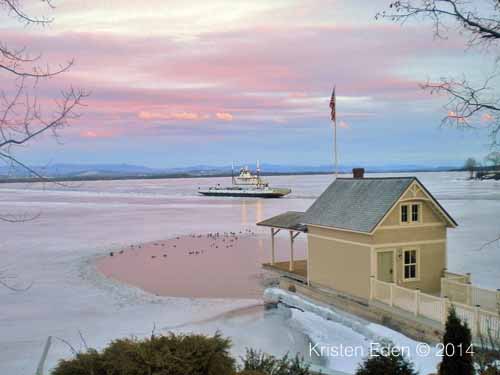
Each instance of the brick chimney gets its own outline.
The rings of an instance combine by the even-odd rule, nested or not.
[[[363,168],[352,168],[353,178],[358,179],[362,179],[364,176],[365,169]]]

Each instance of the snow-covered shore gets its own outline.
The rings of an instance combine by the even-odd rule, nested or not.
[[[419,345],[426,345],[388,328],[365,320],[355,316],[312,301],[304,297],[293,294],[277,288],[270,288],[265,291],[265,301],[285,304],[291,309],[290,326],[306,334],[310,340],[309,353],[326,359],[327,368],[348,373],[354,373],[359,364],[370,355],[374,355],[377,349],[387,345],[391,345],[402,350],[414,364],[419,373],[425,374],[434,372],[440,359],[437,355],[437,350],[429,345],[429,353],[419,353]]]

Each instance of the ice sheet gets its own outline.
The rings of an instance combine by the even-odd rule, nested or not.
[[[280,200],[221,199],[196,196],[196,187],[228,183],[230,179],[191,179],[88,182],[67,190],[51,185],[41,186],[32,184],[0,185],[0,212],[5,213],[41,213],[39,219],[20,224],[0,223],[0,240],[1,266],[17,277],[14,281],[22,285],[33,282],[32,288],[20,294],[0,288],[0,374],[32,375],[48,335],[54,335],[79,345],[79,329],[91,346],[101,347],[113,338],[132,335],[149,335],[154,327],[180,327],[212,331],[218,327],[233,338],[236,352],[241,353],[246,346],[259,346],[268,351],[279,354],[286,350],[307,352],[305,335],[313,336],[310,326],[319,323],[314,315],[301,315],[295,310],[288,315],[248,314],[244,318],[228,319],[224,313],[257,304],[257,300],[197,300],[186,298],[161,298],[103,279],[93,271],[92,264],[96,257],[107,253],[112,249],[148,241],[160,240],[194,232],[237,231],[246,228],[255,228],[255,222],[287,210],[305,210],[331,181],[331,176],[285,176],[268,178],[274,186],[291,186],[294,193]],[[491,181],[466,181],[466,173],[421,173],[419,178],[461,225],[448,233],[449,270],[460,272],[471,272],[473,281],[487,287],[496,288],[500,286],[500,252],[497,244],[479,251],[481,244],[499,234],[500,183]],[[335,321],[330,334],[353,342],[366,336],[344,322]],[[60,357],[70,355],[68,348],[57,340],[48,357],[51,365]],[[209,323],[193,324],[207,319]],[[383,334],[390,337],[392,331]]]

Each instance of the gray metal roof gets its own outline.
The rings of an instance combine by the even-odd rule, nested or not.
[[[377,225],[415,179],[414,177],[399,177],[395,178],[368,178],[356,179],[340,178],[334,181],[320,196],[305,213],[301,220],[303,224],[317,225],[370,233]]]
[[[307,227],[302,224],[304,212],[290,211],[286,212],[262,221],[257,223],[257,225],[262,226],[292,230],[304,232],[307,231]]]

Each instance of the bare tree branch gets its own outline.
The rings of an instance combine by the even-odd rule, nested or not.
[[[61,93],[61,99],[55,102],[52,110],[46,103],[43,112],[35,88],[40,80],[55,77],[68,71],[73,65],[73,60],[61,65],[54,69],[49,66],[43,67],[38,65],[41,55],[32,56],[28,53],[26,47],[16,49],[10,48],[2,41],[0,41],[0,72],[11,76],[14,84],[11,89],[1,87],[0,92],[0,159],[9,165],[20,168],[41,181],[49,181],[44,176],[18,159],[16,150],[26,145],[44,133],[50,132],[57,139],[58,135],[57,131],[79,117],[77,108],[83,106],[83,100],[89,95],[83,90],[71,88]],[[4,8],[8,15],[12,15],[27,24],[43,25],[52,21],[52,19],[32,17],[23,11],[21,0],[0,0],[0,9]],[[49,8],[54,8],[50,0],[39,0],[47,4]],[[8,217],[3,221],[10,221]]]
[[[0,5],[3,5],[7,10],[7,12],[15,16],[22,22],[26,24],[37,24],[42,25],[50,23],[54,20],[53,19],[44,17],[40,18],[30,16],[22,10],[21,5],[19,0],[0,0]],[[40,0],[46,3],[50,8],[54,8],[50,0]]]
[[[74,64],[73,60],[55,66],[41,64],[42,54],[31,54],[26,46],[12,48],[4,40],[0,40],[0,77],[2,84],[0,88],[0,160],[12,167],[22,170],[41,181],[50,181],[39,172],[19,159],[18,155],[21,150],[46,133],[50,133],[57,139],[59,130],[79,117],[78,109],[84,105],[83,101],[89,94],[83,90],[72,88],[61,91],[59,99],[55,100],[52,104],[38,97],[37,87],[41,81],[50,78],[54,78],[68,71]],[[8,17],[12,17],[26,26],[30,25],[43,27],[52,22],[52,18],[32,16],[24,10],[24,0],[0,0],[0,10]],[[30,215],[6,215],[0,216],[0,222],[11,223],[18,223],[36,219],[41,213]],[[22,291],[30,288],[31,284],[25,288],[18,288],[10,282],[11,276],[4,271],[0,270],[0,285],[14,291]],[[49,9],[54,8],[50,0],[39,0],[47,5]]]
[[[379,12],[375,18],[387,18],[397,22],[404,23],[410,19],[418,17],[431,20],[434,26],[435,36],[441,38],[446,37],[443,31],[448,29],[445,23],[447,17],[459,23],[462,32],[466,31],[469,35],[469,44],[485,42],[492,40],[500,39],[500,18],[498,13],[499,7],[498,0],[488,0],[482,1],[483,7],[487,8],[483,13],[473,6],[474,2],[459,0],[407,0],[405,1],[394,1],[389,5],[390,11]]]
[[[484,129],[488,129],[492,148],[499,146],[500,118],[500,98],[496,97],[495,85],[491,82],[497,79],[497,75],[490,75],[483,83],[474,86],[464,77],[460,80],[453,78],[441,78],[440,82],[435,83],[430,81],[420,86],[424,89],[427,90],[432,94],[444,94],[448,97],[448,101],[444,106],[447,112],[442,121],[442,125],[452,126],[457,128]]]
[[[495,238],[481,245],[478,251],[480,251],[488,247],[493,244],[498,243],[500,240],[500,235]]]
[[[51,120],[46,120],[41,114],[35,100],[31,103],[28,96],[23,101],[19,102],[24,85],[21,84],[18,89],[12,100],[8,102],[3,112],[0,106],[0,159],[12,165],[17,166],[26,171],[30,175],[44,182],[52,181],[24,163],[15,156],[15,148],[25,145],[38,136],[50,130],[56,137],[58,130],[68,124],[68,121],[78,118],[79,114],[75,112],[76,108],[85,105],[81,102],[89,95],[81,90],[76,90],[72,88],[68,91],[62,93],[62,99],[57,104],[57,109],[52,115]],[[24,111],[24,114],[17,111],[17,107],[21,107]]]
[[[0,62],[0,69],[6,70],[8,72],[20,77],[28,77],[37,79],[42,78],[47,78],[55,76],[65,72],[69,70],[74,63],[74,61],[72,60],[65,64],[60,66],[54,71],[52,71],[47,68],[42,68],[38,66],[34,66],[28,71],[24,71],[18,67],[21,60],[13,62],[10,66]],[[23,59],[22,62],[30,62],[35,61],[20,57]],[[7,59],[12,60],[12,56]]]
[[[60,341],[66,345],[70,350],[73,354],[73,355],[77,355],[79,353],[69,341],[65,339],[56,336],[52,336],[56,339]]]
[[[378,13],[375,17],[387,19],[403,24],[413,19],[430,20],[433,26],[435,38],[446,38],[450,25],[454,25],[462,35],[467,35],[467,46],[482,45],[486,52],[494,52],[498,57],[498,43],[500,39],[500,0],[492,0],[469,1],[464,0],[406,0],[392,2],[389,6],[389,10]],[[433,93],[448,95],[449,100],[445,107],[448,112],[441,123],[445,125],[452,125],[457,128],[465,128],[488,129],[492,148],[498,148],[500,142],[498,138],[500,133],[500,99],[498,89],[500,81],[496,71],[487,77],[481,84],[465,76],[460,79],[456,78],[441,78],[439,82],[428,82],[421,87]],[[496,58],[494,63],[498,66],[500,59]]]
[[[63,100],[59,105],[60,109],[56,114],[55,118],[47,122],[40,115],[36,109],[26,105],[26,111],[22,122],[17,124],[23,126],[24,130],[19,138],[3,138],[0,142],[0,150],[4,148],[13,145],[21,145],[29,141],[40,134],[50,129],[55,129],[65,125],[70,118],[74,119],[80,116],[73,112],[75,107],[83,105],[82,101],[88,94],[83,91],[75,91],[74,89],[70,89],[70,91],[63,93]],[[34,126],[31,122],[33,120],[38,120],[39,127]],[[5,119],[0,125],[11,125]],[[12,110],[12,105],[8,105],[8,110]],[[0,151],[0,155],[6,157],[8,156],[2,154]],[[5,117],[7,112],[1,117]]]

